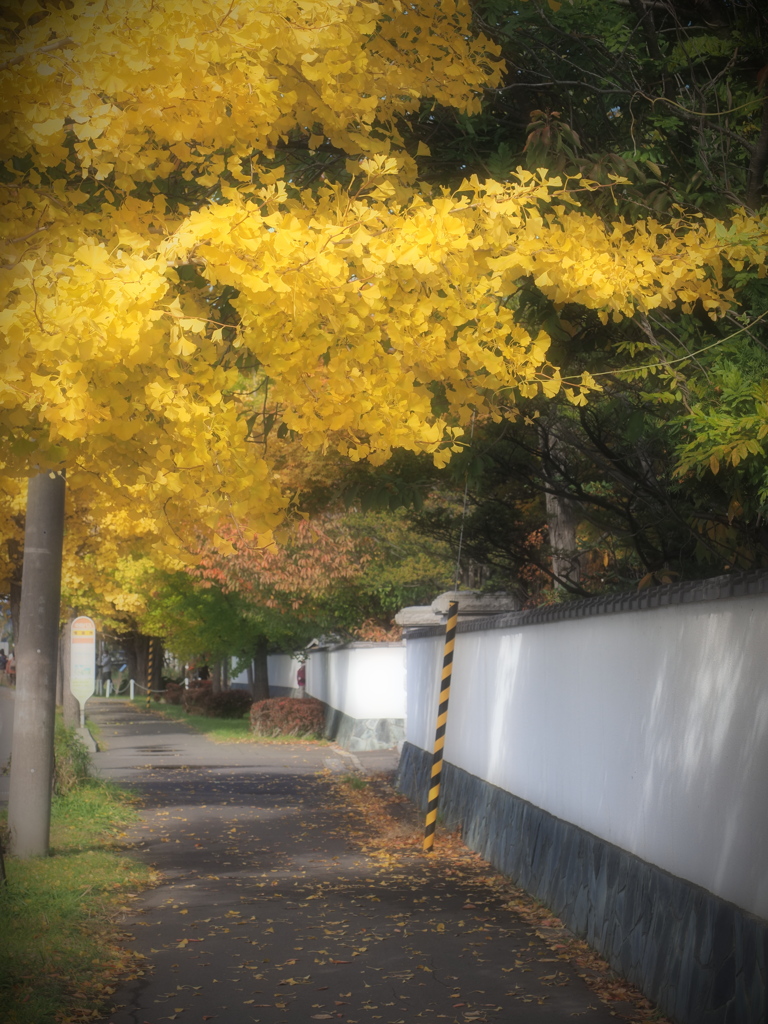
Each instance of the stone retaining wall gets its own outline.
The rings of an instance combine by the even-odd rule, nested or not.
[[[344,749],[351,752],[390,749],[405,741],[405,719],[355,719],[341,711],[326,705],[326,721],[325,738],[334,741]]]

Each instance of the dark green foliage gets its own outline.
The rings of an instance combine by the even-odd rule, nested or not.
[[[702,578],[728,571],[768,566],[765,456],[748,453],[737,466],[723,464],[716,475],[709,467],[710,456],[723,460],[724,432],[733,447],[756,435],[756,409],[768,399],[760,394],[765,367],[743,356],[738,369],[717,363],[708,374],[712,393],[688,394],[690,413],[679,399],[659,401],[648,380],[624,383],[617,377],[583,409],[542,399],[524,403],[526,417],[476,427],[473,442],[443,473],[433,473],[429,498],[410,514],[415,531],[445,540],[456,550],[461,536],[461,579],[466,585],[513,591],[527,605],[570,595],[581,596],[631,588],[646,580]],[[548,530],[547,493],[567,503],[575,518],[579,578],[564,583],[561,594],[554,594]],[[680,468],[688,446],[692,464]],[[731,429],[737,422],[742,425],[740,434]]]
[[[579,174],[608,185],[611,174],[629,178],[629,184],[594,194],[590,201],[609,217],[618,212],[631,219],[670,212],[675,203],[697,207],[711,214],[726,215],[734,202],[754,201],[762,182],[754,180],[760,169],[751,163],[762,115],[761,72],[766,61],[768,26],[764,4],[751,0],[736,5],[715,0],[673,0],[664,4],[594,0],[560,3],[556,11],[544,0],[513,3],[508,0],[479,0],[474,5],[476,26],[499,43],[508,69],[503,84],[488,94],[482,114],[469,119],[448,111],[426,110],[417,127],[434,154],[423,162],[423,173],[440,181],[475,172],[481,177],[503,177],[520,165],[533,169],[543,166],[556,173]]]
[[[56,722],[54,745],[54,792],[61,797],[67,795],[87,781],[90,777],[91,762],[89,752],[73,727],[65,727],[58,718]]]

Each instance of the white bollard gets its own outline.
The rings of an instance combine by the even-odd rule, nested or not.
[[[106,683],[106,696],[108,699],[111,695],[112,683],[111,679],[108,679]]]
[[[129,698],[132,702],[134,700],[135,692],[135,681],[132,677],[129,681]]]

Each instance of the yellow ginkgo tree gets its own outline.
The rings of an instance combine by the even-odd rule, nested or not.
[[[214,288],[188,289],[167,247],[194,211],[224,206],[230,189],[252,190],[275,178],[275,147],[297,138],[313,150],[325,141],[356,160],[397,151],[404,179],[415,177],[415,160],[404,149],[397,124],[427,97],[467,112],[477,109],[479,90],[493,78],[493,47],[469,33],[467,11],[451,5],[348,2],[205,2],[100,0],[62,5],[28,0],[2,10],[0,57],[0,214],[4,240],[0,270],[0,459],[6,476],[32,476],[39,503],[61,520],[62,474],[94,508],[111,506],[127,517],[154,516],[157,549],[167,556],[195,549],[202,531],[214,536],[223,515],[248,524],[267,540],[287,501],[272,480],[266,455],[250,438],[248,383],[258,368],[241,366],[231,318],[217,322]],[[50,625],[43,658],[28,649],[23,599],[11,819],[17,853],[46,851],[52,711],[50,676],[54,661],[56,567],[49,566],[45,606]],[[49,544],[56,533],[48,522],[38,533]]]
[[[514,297],[521,282],[531,280],[557,304],[580,303],[611,319],[658,307],[698,302],[715,318],[733,301],[720,279],[722,260],[763,261],[766,224],[743,216],[729,234],[702,220],[606,224],[578,205],[595,185],[524,172],[504,182],[470,180],[453,189],[429,188],[418,180],[418,161],[426,148],[408,141],[406,119],[431,102],[466,114],[478,111],[482,90],[499,83],[498,48],[474,32],[465,0],[194,0],[71,0],[27,0],[5,7],[0,19],[0,216],[4,240],[0,268],[0,470],[12,478],[62,472],[84,502],[154,520],[157,550],[168,558],[196,550],[202,533],[216,540],[223,518],[268,540],[290,501],[273,476],[263,411],[278,409],[280,425],[313,451],[331,446],[353,459],[385,460],[394,447],[431,452],[438,463],[450,457],[474,411],[495,415],[500,401],[513,406],[515,393],[566,393],[580,403],[594,384],[588,376],[565,383],[547,360],[548,336],[531,336],[516,319]],[[316,187],[304,190],[291,171],[291,152],[327,155],[328,172]],[[39,733],[41,711],[18,716]],[[20,679],[29,671],[21,626]]]
[[[6,238],[0,280],[3,302],[0,400],[4,470],[12,474],[62,466],[129,507],[136,490],[157,509],[159,541],[178,548],[188,542],[190,529],[213,528],[221,514],[256,518],[262,531],[272,527],[283,505],[262,454],[248,441],[246,406],[236,395],[240,376],[230,332],[214,321],[211,291],[194,300],[179,282],[176,235],[197,211],[225,212],[232,193],[249,195],[278,174],[268,167],[282,141],[293,135],[315,148],[324,139],[354,159],[395,151],[404,177],[414,178],[415,162],[402,145],[397,123],[428,97],[470,113],[479,107],[478,91],[494,78],[492,46],[468,32],[468,12],[452,5],[342,2],[293,3],[199,2],[76,2],[67,9],[32,1],[4,13],[0,112],[3,152],[0,213]],[[296,323],[295,343],[301,344],[301,323]]]
[[[548,337],[531,337],[516,321],[512,299],[520,282],[532,279],[555,303],[582,303],[611,318],[697,300],[716,317],[732,298],[718,283],[722,259],[759,259],[766,226],[745,219],[737,236],[718,237],[713,223],[677,221],[606,225],[577,206],[590,183],[552,181],[526,173],[509,182],[468,182],[455,191],[429,189],[417,183],[418,152],[408,153],[401,124],[427,100],[471,114],[499,74],[494,44],[471,33],[467,4],[333,1],[257,3],[233,0],[77,0],[67,7],[31,0],[4,13],[0,82],[0,124],[3,157],[0,208],[5,240],[0,271],[0,418],[3,470],[12,476],[65,467],[70,484],[131,510],[137,497],[157,514],[158,544],[179,550],[202,528],[213,533],[222,514],[269,531],[279,520],[286,501],[272,479],[268,454],[253,442],[252,373],[268,380],[284,423],[314,449],[331,444],[355,458],[383,459],[397,445],[446,456],[475,407],[493,410],[501,392],[507,405],[516,389],[556,392],[562,384],[547,360]],[[276,163],[293,146],[330,147],[344,167],[343,179],[302,193]],[[577,401],[592,382],[584,378],[569,389]],[[445,401],[435,413],[435,384]]]

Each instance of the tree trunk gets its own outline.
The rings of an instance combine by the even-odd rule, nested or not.
[[[16,653],[17,673],[8,820],[12,853],[21,858],[47,855],[49,843],[60,603],[65,494],[64,476],[45,472],[31,479],[28,486],[21,601]]]
[[[578,523],[577,509],[573,502],[560,496],[548,492],[545,497],[552,568],[556,588],[564,589],[564,582],[576,584],[580,583],[580,567],[578,556],[576,532]]]
[[[159,639],[134,632],[133,637],[133,648],[135,652],[135,675],[129,675],[145,690],[141,691],[145,697],[148,691],[153,696],[159,692],[162,672],[163,648],[162,643]],[[151,677],[150,674],[150,642],[152,655],[151,662]]]
[[[545,492],[545,501],[551,558],[551,567],[556,589],[569,589],[568,583],[578,587],[580,580],[580,567],[576,533],[579,519],[578,505],[557,491],[563,487],[563,473],[568,463],[568,456],[565,444],[558,432],[558,423],[556,418],[553,422],[540,426],[543,451],[542,468],[546,483],[552,487]]]
[[[221,693],[222,689],[221,682],[221,661],[215,661],[212,668],[211,678],[212,684],[212,693],[217,694]]]
[[[254,652],[253,663],[253,678],[252,693],[254,702],[265,700],[269,698],[268,662],[268,645],[265,643],[257,646]]]
[[[163,672],[164,652],[164,647],[161,639],[156,636],[151,638],[153,652],[151,685],[152,693],[156,694],[162,691],[163,687],[162,676]]]
[[[129,679],[138,680],[138,665],[134,637],[132,634],[121,636],[121,641],[125,655],[126,666],[126,670]],[[117,684],[117,680],[113,679],[113,683],[116,689]]]
[[[757,211],[761,204],[763,183],[768,162],[768,96],[763,103],[761,130],[755,142],[748,170],[746,204],[751,211]]]
[[[150,686],[150,639],[137,632],[135,641],[136,649],[136,667],[138,670],[138,676],[136,682],[141,684],[147,691]]]
[[[141,687],[146,688],[148,684],[148,638],[136,632],[133,636],[133,646],[135,654],[136,681]]]
[[[150,681],[149,676],[149,644],[152,639],[152,668],[151,689],[153,693],[157,692],[160,685],[162,672],[163,650],[162,642],[157,638],[151,637],[135,632],[123,638],[124,641],[129,678],[133,678],[140,687],[146,689]]]

